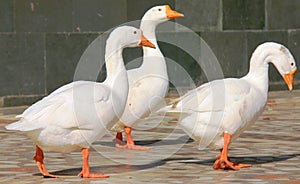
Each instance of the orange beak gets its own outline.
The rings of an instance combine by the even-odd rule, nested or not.
[[[141,30],[141,40],[139,45],[142,46],[150,47],[151,48],[156,48],[154,44],[152,44],[143,34]]]
[[[176,18],[183,17],[184,17],[184,15],[171,9],[169,5],[166,5],[166,14],[168,19]]]
[[[291,73],[285,74],[284,75],[284,79],[288,87],[290,92],[292,92],[293,88],[293,84],[294,76],[297,71],[297,68],[295,68],[295,69],[290,72]]]

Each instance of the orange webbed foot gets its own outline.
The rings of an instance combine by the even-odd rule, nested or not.
[[[110,177],[102,174],[96,174],[90,173],[90,168],[88,163],[89,153],[88,149],[86,148],[82,148],[83,163],[82,170],[78,175],[79,176],[85,178],[106,178]]]
[[[239,164],[231,162],[227,155],[228,155],[228,147],[230,143],[231,137],[231,135],[229,133],[225,132],[224,135],[224,145],[222,149],[221,150],[220,149],[221,153],[217,155],[217,160],[214,162],[213,167],[215,169],[227,169],[238,170],[242,168],[247,168],[252,166],[249,164]]]
[[[121,147],[126,145],[126,143],[118,139],[114,139],[115,145],[117,148]]]
[[[101,174],[95,174],[88,172],[83,173],[83,171],[82,171],[77,175],[83,178],[109,178],[109,176]]]
[[[124,127],[124,130],[126,134],[127,144],[125,144],[122,140],[122,135],[121,133],[117,133],[116,140],[115,138],[116,143],[116,147],[119,148],[124,149],[137,150],[141,150],[146,151],[152,149],[152,147],[150,147],[135,145],[135,144],[131,136],[131,134],[132,128],[130,127]]]
[[[39,169],[44,178],[58,178],[58,176],[54,175],[53,175],[49,173],[48,172],[46,169],[45,165],[44,164],[39,162],[38,160],[37,162],[36,162]]]
[[[251,167],[251,164],[240,164],[231,162],[229,159],[225,159],[219,158],[221,159],[217,159],[214,163],[213,168],[217,170],[218,169],[223,169],[240,170],[242,168],[247,168]]]
[[[116,147],[119,148],[124,149],[137,150],[146,151],[152,149],[152,147],[142,146],[137,145],[133,144],[126,144],[120,145],[122,144],[116,144]]]
[[[45,178],[58,178],[58,176],[50,174],[47,170],[45,166],[43,161],[44,159],[44,155],[43,151],[40,147],[36,145],[36,154],[33,158],[34,161],[35,159],[38,168],[40,172],[43,176]]]

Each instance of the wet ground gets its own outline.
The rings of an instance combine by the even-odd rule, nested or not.
[[[269,183],[300,184],[300,90],[290,93],[286,90],[281,92],[271,92],[266,109],[255,125],[243,133],[230,147],[229,155],[234,162],[253,164],[251,168],[238,171],[224,170],[213,170],[212,166],[218,151],[209,149],[198,151],[196,142],[189,139],[183,131],[176,126],[176,121],[168,121],[146,120],[132,133],[137,144],[153,147],[150,151],[138,151],[118,149],[114,147],[113,134],[108,134],[93,144],[90,154],[90,163],[92,172],[105,174],[111,177],[107,179],[84,179],[76,176],[81,170],[82,159],[80,151],[68,154],[56,153],[45,153],[45,161],[48,171],[59,176],[57,179],[44,178],[40,175],[35,163],[32,159],[35,152],[35,144],[20,132],[9,132],[4,129],[5,125],[15,120],[14,116],[22,112],[26,107],[0,108],[0,183],[85,183],[142,183],[147,182],[158,183]]]

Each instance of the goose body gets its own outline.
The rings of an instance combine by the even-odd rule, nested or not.
[[[36,144],[36,155],[34,159],[37,163],[38,167],[43,175],[49,177],[57,177],[48,173],[43,163],[43,151],[70,152],[81,148],[84,161],[82,172],[78,175],[84,177],[108,177],[100,174],[91,174],[89,168],[87,160],[88,156],[88,149],[92,142],[100,138],[104,135],[107,126],[112,126],[117,120],[124,110],[128,93],[128,81],[127,74],[122,57],[122,52],[123,48],[141,45],[155,47],[149,41],[145,39],[139,30],[135,28],[127,26],[122,26],[112,31],[106,43],[106,48],[105,57],[107,72],[107,79],[102,83],[86,81],[76,81],[61,87],[28,108],[19,116],[21,119],[17,122],[7,125],[5,129],[24,131]]]
[[[116,147],[134,149],[144,149],[140,146],[135,146],[135,145],[131,137],[131,127],[139,122],[143,118],[147,117],[156,106],[160,103],[162,98],[164,98],[167,92],[169,83],[168,79],[167,70],[165,59],[158,46],[156,39],[155,30],[158,25],[172,18],[183,17],[183,15],[171,9],[167,4],[163,6],[157,6],[153,7],[146,12],[142,19],[140,28],[145,36],[155,45],[155,48],[143,47],[143,64],[138,68],[132,69],[127,71],[129,83],[129,94],[124,112],[119,121],[113,126],[112,131],[120,132],[117,135],[116,140],[122,140],[122,134],[121,132],[125,130],[127,139],[127,145],[116,144]],[[149,148],[144,147],[145,149]]]
[[[283,77],[288,86],[290,91],[292,90],[293,77],[297,69],[295,62],[293,57],[287,48],[280,44],[272,42],[266,42],[257,47],[252,56],[250,62],[250,69],[248,74],[241,78],[229,78],[217,80],[204,84],[197,88],[190,91],[181,97],[173,101],[171,105],[163,108],[159,111],[180,115],[179,124],[187,134],[195,140],[199,142],[199,148],[210,147],[216,149],[221,149],[221,153],[214,165],[215,169],[225,168],[236,169],[243,167],[247,167],[250,165],[236,164],[231,163],[227,158],[228,144],[235,139],[246,129],[254,123],[263,111],[267,102],[268,94],[268,69],[269,63],[273,63],[279,72]]]
[[[201,149],[208,146],[215,149],[221,149],[224,143],[223,136],[224,131],[230,132],[234,139],[239,136],[241,132],[255,122],[258,117],[263,111],[267,101],[267,94],[264,93],[250,86],[248,81],[245,79],[236,79],[230,78],[223,80],[216,80],[200,87],[190,92],[182,97],[182,102],[175,107],[179,109],[183,108],[183,114],[180,120],[180,126],[194,139],[199,141]],[[211,117],[215,115],[215,119]],[[253,99],[258,99],[254,101]]]
[[[108,85],[86,81],[76,81],[60,88],[59,88],[49,95],[26,109],[23,114],[17,117],[22,118],[17,122],[6,126],[7,129],[12,130],[17,130],[25,132],[35,143],[45,151],[51,151],[67,153],[79,149],[83,147],[88,148],[90,144],[100,137],[105,133],[105,129],[101,128],[101,124],[109,124],[114,122],[116,114],[113,113],[111,98],[112,99],[111,89]],[[122,105],[116,112],[121,113],[122,111]],[[107,108],[103,108],[104,105]],[[96,123],[100,121],[102,123]]]

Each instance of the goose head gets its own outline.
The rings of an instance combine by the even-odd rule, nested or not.
[[[142,19],[143,20],[153,21],[157,22],[157,24],[167,21],[170,19],[182,17],[184,16],[183,14],[175,11],[171,9],[169,5],[160,5],[162,6],[157,6],[153,7],[146,12]]]
[[[297,71],[296,63],[294,59],[294,58],[290,52],[285,46],[278,44],[274,43],[272,44],[275,44],[275,48],[277,49],[277,52],[275,52],[274,57],[270,57],[271,61],[275,66],[284,79],[290,91],[292,91],[293,87],[293,84],[294,76]]]
[[[257,47],[257,49],[256,49],[260,54],[264,56],[264,61],[267,63],[273,63],[276,68],[283,78],[287,85],[291,92],[293,88],[293,84],[294,76],[297,71],[296,63],[294,58],[288,49],[284,46],[280,44],[272,42],[266,42]]]
[[[120,48],[131,47],[144,46],[148,47],[155,48],[155,45],[150,42],[143,34],[143,32],[139,29],[129,26],[122,26],[118,27],[112,31],[107,41],[107,43],[110,43],[111,39],[115,41],[111,43],[116,43],[118,44]]]

